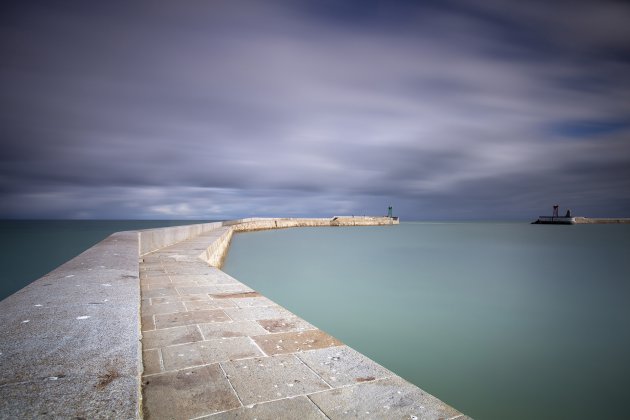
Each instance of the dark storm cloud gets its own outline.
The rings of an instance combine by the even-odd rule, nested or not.
[[[406,219],[432,218],[531,217],[557,201],[591,215],[630,214],[630,89],[629,6],[621,2],[584,1],[565,3],[478,1],[370,2],[243,1],[118,3],[114,2],[25,2],[6,7],[0,18],[0,142],[0,215],[13,217],[216,218],[258,215],[314,215],[382,213],[389,203]]]

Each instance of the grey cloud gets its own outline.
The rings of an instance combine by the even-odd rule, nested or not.
[[[580,1],[578,5],[488,2],[430,2],[419,6],[414,2],[346,2],[339,4],[273,1],[262,6],[256,2],[159,2],[122,6],[113,2],[92,8],[82,4],[48,3],[20,5],[1,19],[0,46],[6,59],[0,66],[0,130],[3,153],[0,157],[0,217],[153,217],[212,218],[278,214],[307,215],[378,212],[394,203],[404,218],[525,216],[562,197],[594,210],[608,205],[618,213],[629,212],[627,159],[629,127],[621,123],[612,131],[589,132],[584,123],[630,119],[630,62],[624,58],[627,29],[622,24],[630,10],[621,3]]]

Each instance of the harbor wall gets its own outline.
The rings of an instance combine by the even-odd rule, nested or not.
[[[216,240],[210,244],[210,245],[199,257],[211,266],[219,268],[223,265],[224,260],[227,255],[233,234],[234,228],[228,226],[224,233]]]
[[[144,230],[138,232],[139,238],[139,255],[141,256],[165,247],[188,239],[217,228],[223,226],[223,222],[212,222],[214,223],[195,224]]]
[[[579,217],[575,217],[575,224],[630,224],[630,218],[599,218]]]
[[[397,224],[399,220],[383,217],[348,217],[327,219],[255,218],[115,233],[51,272],[0,302],[0,418],[38,418],[42,417],[135,419],[143,417],[141,385],[142,361],[140,307],[140,262],[153,252],[216,230],[219,235],[199,256],[211,266],[220,267],[227,253],[233,233],[278,228],[321,226],[359,226]]]
[[[138,232],[139,240],[139,255],[143,256],[162,248],[193,238],[202,234],[221,227],[231,227],[231,232],[246,232],[262,230],[298,227],[365,226],[373,226],[399,224],[398,218],[363,216],[339,216],[331,218],[249,218],[226,221],[143,230]],[[230,233],[220,245],[213,245],[213,249],[210,249],[201,257],[215,267],[220,267],[225,254],[229,246],[232,233]]]

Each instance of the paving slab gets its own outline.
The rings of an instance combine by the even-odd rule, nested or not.
[[[180,282],[174,283],[176,282],[149,284],[145,284],[141,290],[152,290],[164,288],[175,288],[175,289],[183,287],[193,287],[198,286],[198,282],[189,281],[184,282]]]
[[[143,332],[142,345],[143,343],[143,349],[149,349],[165,347],[180,344],[196,342],[203,340],[200,330],[194,325],[190,325],[188,326],[183,326]]]
[[[172,283],[169,275],[165,273],[156,274],[140,271],[140,283],[149,285],[156,284],[163,284],[167,285]]]
[[[274,306],[278,304],[265,297],[261,296],[259,297],[251,297],[236,299],[233,300],[239,308],[253,307],[262,306]]]
[[[207,264],[199,259],[199,262],[195,264],[188,262],[184,264],[175,262],[164,263],[163,267],[166,273],[172,274],[183,275],[201,275],[209,273],[209,268]]]
[[[214,298],[219,299],[234,299],[238,298],[257,297],[261,296],[258,292],[254,291],[249,291],[251,292],[229,293],[218,294],[210,295]]]
[[[155,315],[155,324],[157,329],[167,328],[186,325],[215,322],[224,322],[230,320],[223,310],[217,309],[209,310],[191,311],[179,313]]]
[[[233,308],[238,307],[232,300],[226,299],[214,299],[212,300],[206,300],[186,301],[185,305],[188,311],[203,310],[210,309]]]
[[[211,294],[230,293],[235,293],[248,292],[252,290],[250,288],[241,284],[217,284],[215,285],[198,286],[186,287],[178,287],[177,290],[178,294],[183,296],[186,295]]]
[[[463,419],[462,414],[426,392],[398,377],[392,377],[328,391],[309,395],[310,399],[332,420],[365,418],[386,420],[393,419]]]
[[[316,329],[316,327],[302,319],[294,316],[287,318],[269,319],[265,319],[257,320],[256,322],[269,332],[273,333],[280,332],[299,331],[303,331],[312,329]]]
[[[294,315],[280,306],[267,306],[265,307],[230,308],[225,309],[225,312],[234,320],[254,320],[267,319],[288,318]]]
[[[213,364],[199,367],[145,377],[144,382],[144,414],[146,419],[190,419],[236,408],[241,406],[240,402],[218,364]]]
[[[205,339],[229,337],[257,336],[258,335],[266,334],[268,332],[254,321],[234,321],[232,322],[227,322],[207,324],[199,324],[198,326],[202,333]]]
[[[177,290],[174,288],[170,287],[166,287],[164,288],[160,288],[149,290],[143,291],[142,293],[142,297],[146,299],[147,298],[154,298],[163,297],[174,296],[178,295]]]
[[[376,380],[386,378],[395,375],[393,373],[350,347],[343,345],[315,350],[299,353],[295,355],[333,387],[337,387]]]
[[[321,420],[327,418],[312,401],[304,396],[298,396],[265,403],[251,405],[228,411],[212,415],[206,418],[212,420],[229,420],[233,419],[254,420],[293,420],[297,419],[304,420]]]
[[[156,303],[182,302],[200,301],[211,300],[212,298],[207,294],[197,294],[199,295],[194,295],[180,296],[180,295],[164,297],[159,297],[151,298],[151,303],[155,304]]]
[[[208,285],[225,284],[237,284],[237,281],[231,277],[225,276],[217,276],[212,273],[208,273],[204,274],[176,275],[174,274],[170,276],[172,283],[183,282],[196,282],[200,284]]]
[[[143,331],[155,330],[155,321],[153,316],[152,315],[148,315],[146,316],[142,316],[141,319],[141,331],[145,332]]]
[[[153,374],[162,372],[163,370],[161,366],[160,353],[158,349],[143,350],[143,362],[144,368],[143,375]]]
[[[293,355],[280,355],[280,356],[257,358],[226,362],[220,363],[230,381],[244,405],[248,405],[268,401],[330,389],[328,385],[311,370]]]
[[[223,338],[211,340],[166,347],[162,349],[162,357],[165,370],[174,370],[189,367],[214,363],[223,361],[240,359],[259,356],[264,356],[258,348],[249,337],[234,337],[232,338]]]
[[[166,303],[144,304],[143,303],[141,312],[143,316],[146,315],[151,315],[171,313],[182,312],[186,311],[186,308],[183,303],[179,302],[170,302]]]
[[[341,345],[340,341],[320,330],[306,330],[308,331],[290,332],[276,333],[253,337],[254,340],[266,354],[271,355],[291,353]]]

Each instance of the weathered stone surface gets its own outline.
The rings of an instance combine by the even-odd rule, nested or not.
[[[289,311],[279,306],[267,306],[263,307],[231,308],[225,309],[225,312],[234,320],[254,320],[265,319],[288,318],[293,316]]]
[[[247,298],[235,299],[234,301],[238,307],[243,308],[249,307],[266,306],[273,306],[278,304],[265,297],[251,297]]]
[[[133,420],[137,418],[135,409],[140,401],[136,391],[128,392],[138,388],[138,378],[128,376],[118,376],[105,372],[101,377],[91,378],[88,382],[85,377],[79,373],[60,376],[41,377],[36,380],[17,383],[1,387],[0,396],[0,418],[7,419],[125,419]]]
[[[242,406],[218,364],[213,364],[189,369],[150,376],[144,379],[144,411],[146,419],[190,419],[236,408]]]
[[[292,355],[281,355],[279,356],[248,359],[221,363],[229,379],[239,396],[243,404],[247,405],[325,390],[331,388],[298,359]]]
[[[262,326],[266,331],[273,333],[280,332],[299,331],[303,331],[312,329],[316,329],[316,327],[300,318],[294,316],[289,318],[269,319],[263,319],[255,321]]]
[[[258,292],[252,291],[249,292],[235,293],[213,294],[212,297],[218,299],[234,299],[238,298],[257,297],[261,296]]]
[[[179,302],[170,302],[168,303],[158,303],[150,305],[146,305],[146,304],[142,306],[142,316],[148,315],[163,314],[170,313],[183,312],[187,310],[183,303]]]
[[[184,303],[188,311],[212,309],[233,308],[237,306],[232,300],[224,299],[218,299],[214,300],[205,300],[189,301]]]
[[[233,321],[235,322],[230,322],[207,324],[201,324],[198,326],[206,339],[228,337],[255,336],[268,333],[260,325],[252,321]]]
[[[176,296],[164,297],[152,298],[151,301],[153,304],[158,303],[182,302],[187,302],[206,301],[211,299],[208,294],[197,294],[199,295]]]
[[[291,353],[341,345],[340,341],[320,330],[306,330],[308,331],[276,333],[253,337],[256,342],[265,353],[271,355]]]
[[[206,417],[211,420],[228,420],[232,419],[255,420],[273,419],[274,420],[293,420],[297,419],[304,420],[321,420],[326,418],[316,405],[306,397],[302,396],[298,396],[275,401],[247,406]]]
[[[222,310],[217,309],[215,310],[211,310],[193,311],[171,314],[155,315],[155,323],[157,329],[188,325],[203,323],[230,321],[228,317]]]
[[[151,349],[143,351],[143,360],[144,370],[143,374],[146,375],[158,373],[162,371],[160,360],[160,355],[158,349]]]
[[[0,302],[0,417],[10,419],[51,417],[64,418],[135,418],[139,409],[139,392],[141,364],[139,342],[140,337],[139,324],[140,300],[137,233],[125,232],[112,235],[50,273]]]
[[[327,382],[330,386],[337,387],[371,381],[388,377],[395,375],[394,374],[370,359],[347,346],[343,345],[299,353],[297,355],[301,360]]]
[[[200,330],[194,325],[164,329],[143,332],[142,344],[144,350],[194,342],[203,340]]]
[[[209,294],[213,295],[217,294],[234,293],[243,293],[251,291],[252,289],[244,285],[240,284],[217,284],[215,285],[209,285],[177,288],[178,293],[182,296],[188,295]]]
[[[145,316],[141,316],[141,329],[144,333],[144,331],[153,330],[155,329],[155,324],[154,317],[149,315]]]
[[[350,419],[365,418],[386,420],[395,418],[422,419],[449,419],[461,415],[458,411],[399,377],[385,378],[348,387],[339,388],[308,396],[331,419]]]
[[[164,366],[167,371],[172,370],[230,360],[259,356],[263,355],[256,345],[247,337],[236,337],[232,338],[224,338],[179,345],[166,347],[162,349],[162,355]]]
[[[231,284],[235,284],[238,282],[231,277],[227,276],[218,276],[211,273],[200,275],[171,275],[170,278],[173,283],[184,282],[195,282],[201,285]]]
[[[160,288],[149,290],[147,290],[142,293],[142,297],[145,298],[155,298],[160,297],[175,296],[177,295],[177,291],[173,288],[168,287],[170,288]]]

